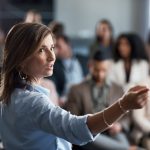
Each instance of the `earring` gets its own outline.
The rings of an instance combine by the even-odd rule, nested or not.
[[[19,70],[19,76],[22,80],[26,80],[27,79],[27,75],[23,73],[22,74]]]

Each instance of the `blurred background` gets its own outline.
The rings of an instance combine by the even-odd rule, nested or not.
[[[121,32],[135,32],[139,34],[145,40],[147,36],[149,23],[149,9],[150,5],[149,4],[149,0],[109,0],[88,0],[90,1],[84,0],[0,0],[0,26],[6,34],[11,26],[20,21],[24,20],[27,11],[31,10],[36,10],[41,14],[43,23],[47,25],[53,20],[61,21],[65,26],[66,33],[72,38],[77,40],[82,38],[83,43],[90,39],[94,38],[95,32],[95,27],[97,22],[102,19],[107,19],[112,23],[114,31],[114,37],[118,36]],[[86,53],[86,49],[83,48],[82,53]],[[81,52],[78,48],[77,51]]]
[[[125,0],[127,1],[121,0],[88,0],[90,1],[84,0],[0,0],[0,25],[6,32],[15,22],[23,20],[27,11],[31,9],[34,9],[41,13],[44,23],[47,24],[53,20],[57,20],[63,22],[66,26],[66,31],[69,36],[74,37],[86,38],[90,38],[94,36],[94,32],[95,24],[98,20],[105,18],[111,21],[115,29],[114,34],[117,35],[121,32],[130,31],[134,31],[145,37],[148,29],[149,21],[148,16],[149,18],[149,0]]]

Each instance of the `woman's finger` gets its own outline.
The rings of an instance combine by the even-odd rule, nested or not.
[[[138,99],[137,102],[137,103],[141,105],[142,103],[143,105],[147,103],[148,97],[146,96],[143,97]]]
[[[147,88],[145,86],[141,86],[139,85],[134,87],[133,87],[128,91],[135,91],[139,90],[143,88]]]
[[[137,95],[141,95],[146,93],[150,90],[149,89],[145,87],[146,88],[139,89],[141,90],[136,91]]]
[[[148,94],[141,94],[143,95],[139,95],[138,98],[140,99],[147,98],[148,100],[149,96]]]

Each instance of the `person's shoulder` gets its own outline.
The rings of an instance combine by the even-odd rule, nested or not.
[[[89,83],[88,79],[84,79],[83,81],[79,83],[72,86],[71,88],[74,89],[79,90],[83,89],[83,88],[88,86],[89,84]]]
[[[80,91],[81,85],[81,83],[77,83],[79,84],[75,84],[71,86],[70,90],[71,92],[76,91]]]
[[[30,100],[35,99],[41,97],[45,96],[44,95],[44,94],[38,92],[32,91],[31,91],[24,89],[16,88],[12,94],[12,97],[14,97],[14,99],[19,100],[19,99],[24,100],[24,99],[27,100],[25,99]]]
[[[72,93],[76,94],[80,94],[80,95],[84,94],[85,90],[86,92],[88,88],[89,90],[90,85],[88,81],[89,80],[84,79],[81,83],[76,84],[72,86],[71,87],[69,91],[69,94],[74,94]]]
[[[144,60],[133,60],[133,64],[131,64],[139,69],[144,69],[148,70],[149,69],[149,65],[148,61]]]
[[[139,64],[137,65],[141,64],[144,65],[142,64],[147,65],[148,63],[148,61],[141,59],[139,60],[133,60],[134,65],[135,64]]]
[[[41,93],[37,92],[31,91],[20,89],[15,89],[15,90],[12,95],[11,98],[12,103],[16,109],[16,110],[20,112],[21,111],[25,111],[23,112],[29,111],[35,107],[45,107],[49,105],[53,105],[50,101],[47,96]]]

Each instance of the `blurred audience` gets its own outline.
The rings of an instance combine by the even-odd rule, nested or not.
[[[124,91],[125,91],[130,87],[142,81],[149,76],[149,68],[148,59],[146,53],[146,52],[143,41],[142,40],[138,35],[134,34],[121,34],[118,38],[115,45],[114,54],[114,63],[110,72],[109,75],[110,80],[118,84],[123,87]]]
[[[83,115],[93,113],[93,112],[97,112],[106,108],[110,105],[118,98],[122,95],[123,91],[120,86],[119,86],[114,83],[108,81],[107,78],[108,70],[110,69],[111,65],[111,57],[106,53],[108,52],[104,51],[98,50],[100,51],[96,51],[92,58],[90,59],[89,64],[89,69],[90,73],[86,79],[80,83],[71,87],[70,91],[68,95],[68,99],[65,108],[73,114],[78,115]],[[94,142],[88,144],[84,146],[82,146],[83,149],[90,150],[101,150],[99,149],[106,150],[127,150],[136,147],[130,147],[127,139],[125,135],[122,131],[123,131],[123,127],[121,123],[117,122],[105,132],[99,135]],[[77,149],[77,146],[74,146],[74,149]]]
[[[61,22],[55,21],[51,21],[53,22],[50,22],[48,26],[51,30],[57,40],[57,36],[65,35],[65,27],[63,23]],[[83,55],[79,53],[76,53],[76,57],[78,60],[82,68],[83,74],[83,76],[86,76],[88,72],[87,62],[88,60],[88,56]],[[75,45],[75,47],[81,47],[79,46],[83,47],[79,44],[81,44],[81,38],[79,43],[79,40]],[[72,42],[75,42],[76,40],[77,39],[72,39],[71,43]],[[79,49],[82,50],[82,49],[83,48]]]
[[[74,84],[81,82],[81,81],[83,78],[83,74],[82,69],[79,62],[73,54],[73,53],[70,42],[69,38],[65,35],[60,35],[56,37],[56,55],[57,59],[54,66],[54,72],[52,77],[56,85],[57,90],[60,96],[64,98],[68,92],[69,88]]]
[[[96,47],[100,47],[104,50],[108,52],[109,54],[112,53],[113,45],[113,28],[111,24],[108,20],[104,19],[100,21],[99,21],[96,26],[96,36],[94,41],[90,48],[89,56],[90,55],[94,54],[94,52],[96,49]]]

